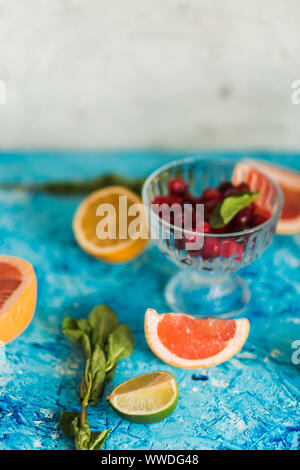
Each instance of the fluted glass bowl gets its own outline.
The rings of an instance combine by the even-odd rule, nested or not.
[[[227,318],[239,315],[249,302],[250,296],[250,291],[246,282],[239,276],[235,272],[260,257],[272,241],[281,212],[283,201],[282,193],[277,183],[256,168],[255,176],[249,179],[249,166],[246,160],[239,165],[237,161],[226,158],[192,157],[175,161],[163,166],[149,176],[146,181],[143,188],[143,200],[148,212],[151,236],[165,255],[181,269],[168,283],[165,289],[165,298],[172,311],[186,313],[198,317],[215,316],[219,318]],[[193,252],[187,249],[185,240],[196,233],[178,227],[159,217],[150,205],[157,196],[168,194],[168,183],[170,179],[175,177],[182,177],[188,182],[190,193],[194,196],[199,196],[204,188],[209,187],[215,188],[223,181],[228,180],[237,183],[247,181],[252,191],[262,190],[263,196],[257,200],[257,204],[270,210],[272,215],[270,219],[258,226],[241,232],[218,234],[205,234],[198,231],[197,236],[202,237],[205,243],[207,239],[217,239],[219,244],[226,240],[235,240],[240,250],[232,256],[226,257],[218,256],[209,258],[203,255],[203,249]],[[183,236],[183,240],[178,240],[178,230]]]

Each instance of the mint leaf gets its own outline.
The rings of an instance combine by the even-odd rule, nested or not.
[[[91,433],[89,425],[87,421],[82,425],[80,423],[80,417],[76,418],[72,421],[73,433],[74,431],[76,449],[79,450],[89,450],[89,442],[91,435]]]
[[[75,433],[74,435],[73,421],[80,416],[80,412],[62,412],[60,416],[60,426],[65,436],[70,438],[74,437]]]
[[[98,432],[92,432],[90,437],[89,444],[89,450],[100,450],[108,436],[108,435],[110,432],[110,430],[106,430],[100,433]]]
[[[239,194],[230,196],[224,199],[215,209],[210,219],[210,226],[214,229],[221,228],[228,224],[235,216],[238,212],[246,207],[251,203],[256,200],[259,196],[259,192],[253,193],[248,191]]]
[[[114,312],[111,308],[104,304],[104,305],[97,306],[93,309],[89,315],[88,320],[89,326],[92,328],[91,337],[93,344],[98,344],[102,347],[104,347],[107,340],[108,336],[118,325],[118,318]]]
[[[86,397],[88,404],[97,404],[102,398],[105,380],[106,359],[103,351],[99,345],[96,345],[90,359],[87,360],[85,372],[79,389],[79,398],[82,403]]]
[[[133,352],[134,344],[134,339],[130,329],[129,329],[128,325],[124,324],[114,330],[108,337],[107,345],[106,349],[107,359],[107,365],[106,370],[107,372],[114,368],[114,367],[119,360],[128,356]]]
[[[73,341],[81,345],[83,348],[87,357],[91,356],[91,347],[90,340],[87,327],[88,326],[87,322],[85,323],[81,320],[76,320],[70,317],[64,319],[62,326],[62,330],[63,334]]]

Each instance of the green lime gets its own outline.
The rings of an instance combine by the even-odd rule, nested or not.
[[[125,382],[116,387],[107,399],[115,410],[124,418],[137,423],[152,423],[162,420],[171,414],[178,402],[178,390],[177,383],[173,375],[167,372],[161,371],[156,372],[152,372],[136,377]]]

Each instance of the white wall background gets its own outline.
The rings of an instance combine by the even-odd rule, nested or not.
[[[300,148],[300,107],[291,103],[291,82],[300,78],[300,1],[293,0],[0,0],[0,79],[6,81],[6,105],[0,105],[0,148],[120,148],[124,147],[199,148]]]

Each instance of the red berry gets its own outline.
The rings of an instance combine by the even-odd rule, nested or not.
[[[206,221],[204,221],[204,225],[203,229],[204,233],[211,233],[211,228],[208,222]]]
[[[236,243],[235,254],[236,255],[234,259],[237,261],[241,261],[242,260],[242,256],[245,250],[244,247],[243,243]]]
[[[172,195],[168,196],[168,202],[169,206],[173,205],[174,204],[180,204],[180,205],[182,204],[182,200],[181,197],[178,196],[174,194],[170,194]]]
[[[220,242],[220,256],[221,256],[225,258],[231,257],[235,254],[236,250],[236,241],[233,239],[225,239]]]
[[[236,195],[240,192],[237,187],[233,187],[229,189],[224,192],[224,198],[228,198],[227,197]]]
[[[160,196],[155,197],[155,198],[152,203],[153,204],[155,204],[160,205],[165,203],[168,204],[169,198],[168,200],[169,196],[165,195],[162,195]]]
[[[221,192],[222,193],[226,193],[224,192],[230,189],[233,188],[233,184],[229,181],[224,181],[222,182],[218,185],[217,190]]]
[[[204,216],[205,220],[209,221],[210,218],[213,212],[218,205],[219,203],[219,201],[214,200],[210,200],[206,202],[205,201],[204,210]]]
[[[204,239],[204,243],[202,251],[202,255],[203,259],[207,259],[217,257],[219,254],[219,242],[217,238],[216,238],[209,237]]]
[[[188,186],[188,185],[186,181],[182,178],[174,178],[170,180],[168,185],[170,193],[173,194],[182,195],[187,192]]]
[[[255,227],[260,225],[264,223],[268,220],[269,220],[269,217],[267,217],[263,214],[259,214],[255,215],[252,221],[252,225]]]
[[[235,231],[240,231],[245,230],[246,227],[250,225],[251,220],[252,216],[252,211],[250,210],[246,207],[238,212],[232,221],[232,225]]]
[[[262,224],[266,222],[271,216],[270,210],[258,207],[254,210],[254,215],[252,220],[252,224],[254,227]]]
[[[222,193],[219,191],[212,188],[208,188],[204,190],[202,194],[202,199],[203,197],[204,201],[214,200],[219,201],[222,199]]]
[[[243,182],[241,183],[237,186],[237,189],[240,191],[249,191],[250,189],[248,184],[244,182]]]

